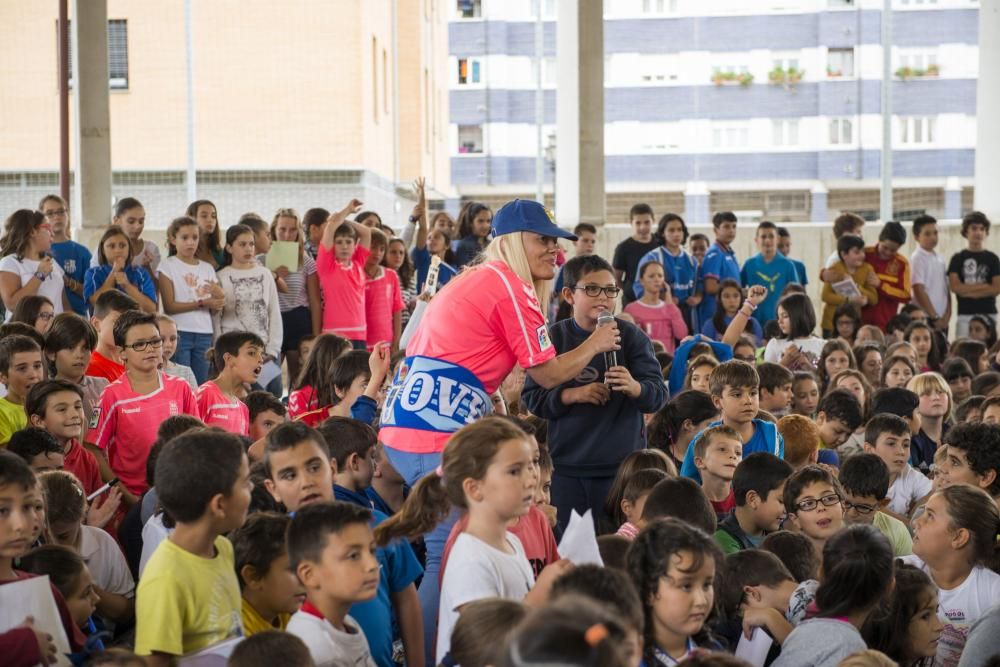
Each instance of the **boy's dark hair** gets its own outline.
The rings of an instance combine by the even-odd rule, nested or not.
[[[249,411],[249,418],[251,422],[260,414],[269,410],[280,416],[284,417],[287,412],[287,408],[279,399],[269,392],[262,390],[250,392],[243,400]]]
[[[320,226],[324,225],[331,214],[326,208],[309,208],[304,214],[302,220],[302,227],[308,232],[309,227]]]
[[[26,461],[16,454],[0,449],[0,487],[6,486],[12,484],[20,486],[23,490],[29,490],[35,486],[36,482],[36,478],[35,474]]]
[[[307,646],[297,635],[277,630],[267,630],[248,637],[237,644],[228,658],[227,667],[261,667],[269,665],[295,665],[301,667],[316,667]]]
[[[907,436],[911,434],[910,426],[904,418],[890,412],[877,412],[867,423],[865,429],[865,442],[873,446],[876,444],[878,437],[884,433],[888,433],[895,436]]]
[[[615,617],[621,619],[629,626],[641,632],[643,624],[643,614],[642,605],[632,580],[622,571],[591,564],[585,564],[577,567],[557,579],[552,585],[549,601],[554,602],[565,595],[576,594],[584,596],[608,607]]]
[[[115,323],[113,330],[114,340],[116,347],[125,348],[127,338],[127,334],[130,329],[134,327],[148,324],[154,326],[159,331],[156,315],[138,310],[131,310],[121,314],[119,318]]]
[[[780,327],[776,320],[768,320],[763,327],[763,335],[766,340],[780,337],[782,334]]]
[[[329,418],[320,424],[317,428],[318,433],[325,441],[331,460],[336,460],[338,470],[342,470],[353,453],[364,459],[378,443],[377,434],[371,426],[360,421],[351,418],[334,416]]]
[[[864,225],[864,219],[855,213],[845,212],[835,218],[833,225],[833,231],[835,238],[839,239],[845,234],[853,233],[857,229]]]
[[[764,220],[760,222],[757,227],[757,233],[764,229],[771,229],[775,230],[776,234],[780,236],[777,232],[777,225],[773,222]]]
[[[598,549],[605,567],[625,571],[626,567],[627,552],[631,544],[631,540],[621,535],[611,534],[597,536]]]
[[[991,484],[985,489],[993,497],[1000,495],[1000,425],[981,423],[961,423],[948,430],[943,439],[947,445],[964,451],[970,468],[978,475],[985,475],[991,470],[995,472],[995,477]]]
[[[302,561],[319,562],[322,558],[322,554],[327,544],[329,535],[339,533],[348,526],[355,524],[369,525],[372,517],[370,510],[351,503],[332,501],[307,505],[297,511],[288,528],[286,537],[291,569],[295,572]]]
[[[719,211],[714,214],[712,220],[713,228],[717,229],[725,222],[738,222],[737,216],[731,211]]]
[[[753,365],[740,360],[730,360],[721,364],[712,370],[709,379],[709,392],[713,397],[722,395],[727,386],[741,388],[746,387],[759,388],[760,382],[759,375]]]
[[[937,220],[932,216],[926,214],[922,214],[915,217],[912,222],[912,233],[915,238],[919,236],[924,227],[932,224],[936,224]]]
[[[44,348],[45,342],[45,337],[31,325],[21,322],[7,322],[0,325],[0,340],[3,340],[13,335],[18,335],[26,337],[36,342],[40,350]]]
[[[833,389],[821,398],[817,406],[817,415],[822,412],[828,420],[835,420],[840,421],[852,432],[858,428],[863,422],[864,415],[862,406],[856,396],[846,389]]]
[[[63,449],[53,436],[43,429],[36,427],[26,427],[14,433],[8,442],[7,449],[24,459],[29,465],[36,456],[50,454],[63,454]]]
[[[157,437],[150,449],[146,462],[146,483],[150,487],[155,486],[155,476],[156,462],[166,443],[175,438],[189,431],[207,428],[203,421],[193,416],[184,414],[170,416],[161,423],[157,429]]]
[[[39,575],[48,575],[51,584],[67,599],[75,592],[80,575],[83,571],[85,563],[82,557],[76,550],[62,545],[48,544],[36,548],[21,556],[18,566],[19,570]]]
[[[795,533],[785,530],[780,530],[765,536],[759,549],[775,554],[786,567],[796,581],[801,582],[811,579],[816,579],[819,566],[819,556],[810,540],[803,533]]]
[[[32,386],[25,399],[24,410],[29,419],[33,414],[44,418],[48,399],[52,394],[63,391],[73,392],[83,400],[83,393],[80,385],[64,380],[52,379],[39,382]]]
[[[677,477],[662,480],[651,490],[644,506],[641,518],[647,524],[657,519],[672,517],[700,529],[709,535],[713,535],[717,527],[717,518],[715,512],[701,487],[693,479]]]
[[[771,393],[784,385],[792,383],[793,379],[793,373],[789,370],[780,364],[769,362],[765,362],[758,365],[756,369],[759,379],[759,390],[766,390]]]
[[[252,567],[256,578],[262,578],[266,576],[273,562],[286,552],[285,535],[291,519],[286,515],[272,512],[258,512],[248,517],[244,525],[230,534],[229,538],[233,545],[236,574],[242,591],[246,584],[242,572],[243,567],[248,565]]]
[[[873,395],[870,408],[872,414],[878,416],[882,413],[886,413],[906,419],[910,419],[919,405],[919,398],[913,391],[900,387],[878,389]]]
[[[957,358],[949,358],[942,363],[941,373],[947,382],[952,382],[965,377],[972,379],[976,376],[965,359]]]
[[[597,229],[594,225],[589,223],[581,222],[576,225],[573,230],[574,235],[578,236],[582,233],[588,232],[597,235]]]
[[[955,424],[965,422],[970,411],[975,410],[981,410],[981,406],[985,402],[986,397],[979,395],[972,395],[957,405],[954,410]]]
[[[742,445],[743,441],[739,433],[733,428],[724,424],[718,424],[702,430],[694,444],[694,455],[698,458],[703,458],[707,451],[713,440],[720,436],[738,440]]]
[[[746,598],[745,586],[762,586],[774,588],[787,581],[794,581],[793,575],[776,555],[767,551],[756,549],[746,549],[727,556],[719,574],[718,602],[725,616],[732,619],[741,616],[740,607]]]
[[[972,394],[987,396],[1000,384],[1000,373],[993,371],[987,371],[976,376],[972,383]]]
[[[186,433],[167,442],[158,458],[155,469],[156,488],[159,502],[175,521],[182,523],[192,523],[203,516],[211,499],[217,495],[229,496],[238,477],[241,463],[245,456],[243,442],[238,436],[217,429]]]
[[[140,310],[138,303],[128,295],[118,290],[108,290],[99,295],[95,301],[93,313],[94,318],[102,319],[113,311],[122,314],[131,311],[136,311]]]
[[[885,333],[891,335],[898,331],[903,333],[912,322],[912,318],[908,315],[903,313],[899,313],[892,316],[886,324]],[[892,357],[887,350],[887,354],[891,359]]]
[[[836,478],[826,469],[818,465],[810,464],[793,473],[786,482],[783,494],[784,505],[788,514],[796,513],[796,506],[799,497],[805,488],[814,483],[821,482],[828,483],[841,498],[843,498],[843,492]]]
[[[901,246],[906,243],[906,230],[900,222],[896,221],[887,221],[880,232],[878,238],[879,241],[889,241],[897,243]]]
[[[982,225],[988,234],[991,222],[986,215],[979,211],[972,211],[963,216],[961,226],[961,235],[966,238],[967,238],[969,227],[973,225]]]
[[[238,356],[240,350],[244,345],[248,343],[259,348],[263,351],[265,347],[264,341],[255,333],[247,331],[230,331],[220,335],[215,341],[213,348],[214,361],[216,369],[221,370],[225,368],[225,353],[234,357]]]
[[[706,243],[706,244],[710,244],[710,241],[707,235],[701,232],[692,234],[689,238],[689,242],[694,241],[702,241]]]
[[[873,497],[880,501],[884,499],[888,493],[890,474],[887,466],[878,455],[870,453],[860,453],[846,459],[841,465],[839,479],[845,491],[858,496]]]
[[[564,286],[572,289],[587,275],[600,271],[607,271],[614,275],[613,269],[609,263],[603,258],[596,254],[594,255],[578,256],[571,259],[563,266],[563,278]]]
[[[15,334],[6,337],[0,340],[0,372],[7,374],[10,372],[10,366],[16,354],[35,351],[41,353],[40,347],[34,340],[29,337]]]
[[[768,452],[755,452],[745,457],[737,466],[732,481],[732,486],[737,506],[745,506],[747,501],[747,494],[753,490],[762,501],[766,501],[769,494],[778,488],[792,474],[793,470],[790,464]]]
[[[846,234],[837,240],[837,253],[839,258],[842,259],[844,254],[853,249],[863,249],[865,246],[864,241],[861,237],[850,234]]]
[[[93,351],[97,345],[97,333],[93,326],[87,320],[75,313],[69,312],[63,312],[54,317],[45,335],[44,349],[46,353],[54,355],[61,350],[74,349],[82,341],[86,349]]]
[[[369,355],[366,351],[354,350],[343,354],[334,360],[330,370],[330,376],[334,388],[346,392],[358,376],[370,377]],[[343,400],[334,393],[332,397],[334,406]]]
[[[776,227],[777,236],[780,238],[791,238],[791,234],[787,227],[781,226]]]
[[[648,215],[651,217],[655,217],[652,207],[645,203],[637,203],[630,208],[629,215],[629,220],[630,222],[636,217],[640,215]]]
[[[280,424],[270,431],[267,436],[263,462],[265,472],[268,478],[273,478],[273,473],[270,463],[271,456],[275,453],[293,448],[304,441],[314,442],[322,451],[325,457],[329,460],[329,451],[325,438],[316,431],[303,423],[294,421]]]
[[[548,447],[547,442],[539,441],[536,434],[536,441],[538,441],[539,449],[539,457],[538,466],[541,471],[548,471],[550,472],[554,470],[554,463]]]

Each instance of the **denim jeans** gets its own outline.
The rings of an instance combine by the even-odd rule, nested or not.
[[[446,542],[451,531],[458,518],[458,510],[454,507],[448,517],[440,524],[424,536],[426,551],[426,568],[418,591],[424,624],[425,651],[428,665],[434,664],[440,594],[440,568]],[[441,453],[416,454],[397,450],[385,445],[385,451],[393,466],[411,487],[427,474],[434,474],[442,459]]]
[[[209,363],[206,357],[207,352],[212,346],[213,338],[212,334],[178,331],[178,337],[177,348],[172,358],[173,362],[190,367],[195,375],[196,381],[199,386],[208,379],[209,371]]]

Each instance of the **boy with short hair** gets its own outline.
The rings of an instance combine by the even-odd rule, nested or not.
[[[334,404],[326,406],[300,414],[295,420],[314,428],[327,418],[334,416],[349,417],[368,424],[373,424],[377,408],[377,399],[390,369],[391,357],[390,346],[386,343],[375,344],[371,354],[358,350],[346,352],[335,360],[331,366],[330,373],[336,400]]]
[[[866,221],[856,213],[844,212],[835,219],[833,225],[834,239],[837,243],[844,235],[852,235],[860,237]],[[835,248],[825,263],[820,273],[820,280],[824,282],[837,282],[843,279],[844,274],[833,268],[839,260],[839,253]],[[873,288],[876,284],[870,284]]]
[[[980,421],[986,424],[1000,424],[1000,396],[992,396],[983,400],[980,406],[980,410],[981,416]]]
[[[839,480],[845,493],[844,506],[846,511],[844,516],[847,524],[859,524],[874,525],[891,543],[896,557],[901,557],[912,553],[912,539],[905,523],[892,516],[881,511],[889,502],[887,495],[890,477],[888,468],[885,463],[878,455],[867,453],[860,453],[847,460],[840,469]]]
[[[25,460],[36,474],[56,470],[64,470],[64,457],[62,448],[52,435],[48,433],[43,429],[35,427],[27,427],[15,433],[8,444],[7,449]]]
[[[817,582],[808,580],[800,585],[778,557],[772,553],[761,550],[746,550],[727,556],[719,574],[718,602],[726,618],[741,618],[744,626],[756,628],[764,628],[780,646],[792,630],[802,619],[798,612],[806,606],[803,601],[811,601],[814,596]]]
[[[582,514],[590,508],[599,516],[620,463],[633,451],[644,448],[644,414],[655,412],[666,402],[667,392],[649,338],[636,325],[616,319],[621,335],[621,351],[616,355],[620,365],[607,369],[605,354],[596,355],[576,379],[547,390],[527,376],[521,396],[522,403],[531,413],[549,421],[548,442],[555,469],[552,481],[553,504],[559,509],[559,524],[565,526],[573,509]],[[562,294],[573,310],[573,317],[555,323],[548,331],[557,355],[578,348],[593,333],[600,315],[613,312],[618,292],[612,267],[602,258],[591,255],[572,258],[563,268],[567,280]]]
[[[380,577],[374,535],[371,526],[371,511],[349,503],[335,502],[321,502],[304,507],[295,514],[288,529],[287,539],[290,565],[306,589],[306,600],[289,622],[286,631],[302,639],[317,665],[350,665],[360,667],[376,667],[365,635],[356,621],[347,612],[348,608],[376,597]]]
[[[92,262],[92,254],[85,246],[70,239],[69,234],[70,223],[68,205],[60,195],[48,194],[41,199],[38,209],[43,215],[51,228],[52,240],[50,251],[53,257],[63,270],[65,291],[70,306],[75,313],[85,318],[88,314],[88,305],[83,296],[85,274]]]
[[[155,479],[159,503],[176,524],[174,530],[153,554],[145,568],[137,590],[135,652],[146,657],[149,665],[168,665],[175,658],[242,635],[240,587],[236,575],[233,546],[223,535],[244,525],[250,500],[249,468],[243,445],[238,437],[226,433],[202,431],[186,433],[168,442],[163,448],[156,462]],[[176,380],[189,390],[183,380]]]
[[[1000,503],[1000,441],[1000,424],[983,422],[959,424],[950,429],[945,437],[946,455],[939,465],[935,481],[937,490],[956,484],[965,484],[982,488]],[[990,407],[1000,407],[1000,400]]]
[[[316,261],[317,269],[323,300],[323,332],[337,334],[350,340],[355,349],[362,350],[367,349],[365,306],[365,266],[370,253],[371,229],[361,224],[347,220],[347,216],[360,210],[362,203],[353,198],[344,208],[330,216],[323,230]]]
[[[778,226],[777,231],[778,236],[777,247],[779,252],[791,261],[796,270],[797,276],[797,282],[804,286],[808,286],[808,279],[805,266],[803,262],[789,256],[791,251],[791,235],[789,230],[783,226]]]
[[[638,264],[642,257],[659,245],[658,241],[653,237],[652,228],[654,221],[653,209],[646,203],[637,203],[630,208],[629,219],[633,232],[631,236],[618,244],[615,249],[612,263],[615,280],[623,287],[622,307],[637,299],[632,287],[636,279]]]
[[[119,360],[119,353],[114,334],[115,325],[123,313],[140,310],[138,303],[127,295],[117,290],[110,290],[103,293],[96,299],[91,323],[98,333],[97,348],[93,351],[86,375],[104,378],[110,383],[120,378],[125,372],[125,366]]]
[[[263,340],[255,333],[243,331],[231,331],[218,336],[213,347],[215,367],[219,372],[215,378],[207,381],[199,387],[196,396],[199,414],[207,426],[216,426],[237,435],[249,436],[250,417],[248,408],[237,396],[243,386],[255,383],[262,367],[265,348]]]
[[[783,498],[789,520],[807,537],[816,549],[817,553],[822,554],[826,541],[843,527],[843,493],[835,477],[826,469],[817,465],[809,465],[793,473],[787,480],[783,493]]]
[[[44,378],[40,347],[35,341],[28,337],[14,334],[0,340],[0,384],[6,385],[7,393],[0,400],[0,447],[4,447],[14,433],[27,425],[27,417],[24,410],[24,403],[30,388]]]
[[[740,267],[732,247],[737,231],[737,218],[732,211],[721,211],[714,215],[712,221],[715,239],[705,255],[700,271],[703,282],[703,299],[699,307],[699,322],[706,322],[714,316],[716,309],[716,297],[721,282],[727,278],[741,282]]]
[[[573,228],[573,233],[578,239],[572,242],[576,257],[591,255],[595,254],[595,250],[597,235],[597,228],[593,225],[589,223],[579,223]],[[564,284],[564,276],[563,267],[560,267],[554,282],[553,291],[557,302],[561,299],[562,291]]]
[[[854,431],[858,429],[863,422],[863,410],[856,396],[846,389],[835,389],[828,392],[820,401],[817,407],[816,422],[820,436],[822,448],[835,451],[840,445],[844,444]],[[834,463],[833,457],[829,460],[824,461],[821,453],[820,462]]]
[[[948,281],[951,291],[956,294],[958,302],[958,313],[956,321],[956,338],[967,337],[970,320],[975,315],[982,315],[995,327],[997,318],[996,298],[1000,291],[1000,258],[984,246],[990,227],[990,221],[984,213],[974,210],[962,217],[961,234],[967,241],[967,247],[951,257],[948,266]]]
[[[242,400],[249,412],[249,437],[252,442],[256,442],[264,438],[276,426],[286,421],[287,408],[279,399],[269,392],[261,390],[251,392]]]
[[[50,368],[55,370],[53,379],[64,380],[79,387],[82,392],[85,424],[88,424],[99,403],[101,393],[110,384],[106,378],[91,376],[86,374],[98,342],[97,332],[88,320],[72,313],[62,313],[54,317],[45,336],[43,352]]]
[[[820,444],[820,434],[819,429],[814,421],[802,415],[787,415],[777,421],[777,429],[783,438],[785,446],[785,454],[784,459],[794,471],[807,465],[817,463]]]
[[[948,285],[948,273],[944,260],[935,250],[938,244],[937,220],[933,217],[925,214],[917,216],[912,223],[912,233],[917,245],[910,258],[912,270],[912,304],[919,306],[927,315],[932,326],[946,333],[951,316],[951,295]]]
[[[835,316],[838,308],[846,303],[853,305],[859,310],[877,302],[879,298],[878,290],[868,284],[874,273],[873,266],[866,261],[864,241],[858,236],[846,234],[837,241],[837,250],[838,260],[831,269],[842,275],[844,280],[848,278],[852,281],[858,294],[850,297],[834,289],[832,282],[823,282],[821,298],[824,303],[821,320],[821,326],[825,336],[831,337],[836,333]]]
[[[736,506],[732,482],[734,473],[742,458],[742,442],[738,433],[727,425],[718,425],[704,430],[695,444],[695,464],[701,476],[701,485],[719,520],[729,514]]]
[[[872,395],[871,414],[876,415],[884,413],[901,417],[907,424],[910,430],[910,435],[914,436],[920,431],[922,422],[919,410],[919,397],[913,392],[902,387],[881,388]]]
[[[764,410],[779,418],[787,414],[790,408],[793,396],[792,387],[794,377],[792,372],[780,364],[768,362],[757,365],[760,392],[759,407]]]
[[[784,458],[784,442],[774,423],[756,418],[759,407],[759,377],[755,368],[746,362],[731,359],[712,370],[709,380],[709,392],[716,408],[720,410],[721,419],[708,425],[713,426],[721,424],[731,427],[738,433],[743,443],[743,457],[760,450],[768,452],[780,458]],[[690,443],[680,470],[680,475],[691,478],[700,483],[701,477],[694,463],[694,453],[699,434]]]
[[[756,452],[746,457],[736,468],[732,483],[736,503],[734,509],[720,521],[719,527],[713,536],[726,555],[742,550],[757,548],[768,533],[779,529],[781,520],[785,513],[783,501],[783,488],[786,480],[792,473],[792,467],[786,462],[766,452]]]
[[[865,260],[873,269],[880,282],[877,288],[877,301],[870,301],[862,310],[863,323],[875,325],[880,328],[885,328],[891,318],[896,315],[900,306],[911,300],[911,290],[910,267],[908,259],[897,251],[906,243],[906,230],[899,221],[887,221],[880,232],[876,245],[865,247]]]
[[[906,421],[896,415],[884,413],[877,413],[869,420],[865,430],[865,451],[879,456],[887,466],[890,478],[887,493],[889,503],[886,511],[905,522],[919,502],[932,491],[932,482],[909,464],[911,431]]]
[[[794,264],[778,251],[778,226],[769,221],[763,221],[758,224],[755,237],[755,242],[759,252],[746,260],[740,271],[740,282],[745,288],[754,285],[762,285],[768,290],[767,297],[757,307],[752,316],[763,326],[768,321],[777,318],[777,304],[786,285],[800,282]]]
[[[241,614],[245,638],[270,630],[284,630],[292,614],[299,610],[302,596],[302,586],[290,568],[285,536],[290,520],[287,515],[268,512],[259,512],[249,516],[245,524],[230,534],[234,554],[235,568],[241,591]]]

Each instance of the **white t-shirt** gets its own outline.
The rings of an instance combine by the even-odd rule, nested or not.
[[[188,303],[211,297],[211,284],[219,282],[214,268],[208,263],[200,260],[194,265],[187,263],[175,256],[163,260],[159,266],[159,273],[172,281],[175,302]],[[206,309],[174,314],[172,316],[179,331],[194,333],[213,334],[212,315]]]
[[[832,254],[827,258],[824,268],[832,268],[836,263],[840,261],[839,253],[835,249]]]
[[[150,558],[162,542],[166,540],[173,531],[173,529],[169,529],[163,524],[163,513],[157,513],[150,517],[143,527],[142,532],[142,548],[139,567],[139,576],[141,577]]]
[[[944,314],[950,302],[950,294],[947,275],[947,268],[942,257],[935,252],[929,252],[918,246],[911,255],[911,284],[916,285],[923,285],[932,306],[939,317]],[[911,303],[917,303],[915,299]]]
[[[372,659],[368,642],[364,633],[356,621],[348,614],[344,620],[344,625],[353,631],[341,632],[325,619],[301,610],[292,615],[286,628],[287,632],[300,638],[307,647],[316,667],[376,667],[376,662]]]
[[[902,516],[908,516],[915,502],[930,493],[932,489],[932,481],[910,465],[906,463],[899,477],[890,485],[887,496],[890,502],[888,507],[893,512]]]
[[[939,601],[938,616],[944,625],[944,629],[940,637],[934,663],[934,667],[957,667],[971,626],[1000,600],[1000,575],[982,566],[976,566],[959,586],[950,590],[939,589]],[[930,576],[930,569],[917,555],[909,555],[901,559],[906,563],[919,568]]]
[[[534,583],[534,574],[521,543],[517,537],[508,532],[505,538],[515,553],[509,554],[494,548],[481,540],[467,533],[461,533],[455,541],[450,553],[442,581],[436,649],[436,663],[440,663],[450,649],[450,638],[459,615],[458,608],[470,602],[487,598],[501,598],[521,601]]]
[[[53,304],[55,314],[63,313],[64,273],[58,262],[54,262],[52,271],[37,289],[36,294],[47,297]],[[0,259],[0,272],[8,272],[19,276],[21,288],[27,284],[38,270],[40,261],[26,258],[19,260],[12,254]],[[4,322],[9,321],[13,314],[12,310],[7,310]]]
[[[80,553],[89,569],[95,584],[101,589],[130,598],[134,597],[135,583],[124,555],[112,536],[102,529],[82,525]]]
[[[811,336],[807,338],[800,338],[791,340],[775,338],[770,339],[765,349],[764,356],[764,361],[774,363],[779,363],[784,352],[790,345],[794,345],[798,347],[812,363],[814,366],[818,363],[825,341],[821,338],[815,336]]]

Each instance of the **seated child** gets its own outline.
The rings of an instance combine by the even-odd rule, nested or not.
[[[799,583],[817,579],[819,574],[819,556],[816,552],[810,540],[803,534],[786,530],[780,530],[766,536],[761,544],[760,549],[775,554]],[[801,611],[804,618],[805,612],[804,605]]]
[[[42,429],[33,427],[29,427],[15,432],[7,446],[7,450],[19,456],[27,462],[36,475],[53,470],[62,470],[64,466],[64,456],[62,447],[49,433]]]
[[[370,425],[374,422],[378,398],[389,370],[391,357],[389,344],[376,344],[370,355],[362,351],[354,351],[346,353],[335,359],[329,371],[334,389],[333,403],[301,414],[296,419],[311,427],[315,427],[330,416],[349,417]]]
[[[817,463],[820,443],[820,432],[815,422],[810,418],[797,414],[792,414],[781,418],[777,423],[777,427],[784,440],[785,448],[785,455],[784,460],[796,471],[807,465]]]
[[[23,407],[27,395],[32,386],[45,378],[41,357],[41,349],[35,341],[25,336],[17,335],[9,335],[0,340],[0,384],[6,385],[6,395],[0,398],[0,447],[5,446],[13,434],[27,425],[27,417]]]
[[[522,602],[497,598],[480,600],[468,603],[463,609],[452,634],[451,648],[448,655],[441,661],[441,665],[453,665],[457,667],[464,665],[493,665],[498,663],[514,632],[530,611]]]
[[[270,431],[278,425],[285,422],[287,410],[284,404],[270,392],[259,390],[250,392],[243,400],[249,412],[249,437],[252,443],[264,439]]]
[[[244,525],[230,534],[234,555],[237,577],[242,591],[241,608],[244,636],[248,637],[273,629],[284,630],[292,614],[299,610],[303,595],[302,588],[294,572],[290,569],[285,537],[290,520],[286,515],[267,512],[251,514]]]
[[[981,421],[987,424],[995,425],[1000,424],[1000,396],[993,395],[987,398],[983,401],[980,407],[981,413]]]
[[[765,362],[756,366],[760,382],[759,387],[760,391],[759,408],[771,413],[777,418],[784,416],[791,409],[793,394],[792,390],[794,377],[791,371],[779,364],[769,362]]]
[[[886,511],[906,523],[913,511],[931,491],[932,482],[909,464],[911,427],[900,417],[893,414],[876,413],[866,426],[865,441],[865,451],[879,456],[887,466],[890,476],[890,485],[887,492],[889,503]]]
[[[839,480],[845,493],[844,506],[846,510],[844,517],[847,524],[862,524],[873,525],[891,542],[895,556],[901,557],[912,553],[912,539],[905,523],[880,510],[889,503],[887,496],[890,476],[888,467],[880,457],[874,454],[865,453],[853,456],[844,463],[840,471]]]
[[[809,465],[793,473],[786,482],[783,494],[784,504],[788,513],[788,518],[796,528],[810,540],[818,553],[822,553],[827,540],[843,527],[843,493],[835,477],[827,470],[817,465]]]
[[[778,530],[785,513],[783,494],[785,481],[792,473],[792,467],[786,462],[766,452],[757,452],[750,455],[737,466],[732,481],[732,485],[735,498],[735,508],[722,519],[714,536],[725,554],[731,554],[741,550],[758,548],[768,533]]]
[[[793,385],[792,412],[812,419],[815,415],[820,396],[819,385],[815,374],[811,371],[796,371],[793,377]]]
[[[218,427],[236,435],[249,436],[250,417],[248,407],[238,398],[245,392],[245,386],[255,383],[263,365],[264,341],[252,332],[230,331],[219,336],[214,343],[214,366],[219,374],[199,387],[196,396],[199,412],[206,425]]]
[[[555,528],[557,520],[557,509],[552,503],[551,493],[552,479],[554,471],[554,465],[547,444],[539,442],[539,481],[534,499],[536,505],[548,519],[551,528]]]
[[[94,455],[80,443],[87,424],[84,410],[83,395],[80,385],[64,380],[47,380],[38,383],[29,391],[25,404],[25,411],[32,426],[43,429],[51,435],[57,443],[62,462],[56,469],[64,469],[72,473],[80,480],[86,495],[90,495],[103,485],[100,468]],[[120,498],[120,490],[114,489],[110,496]]]
[[[53,319],[44,339],[44,354],[50,370],[55,372],[49,374],[49,379],[64,380],[82,389],[84,418],[83,425],[87,427],[99,403],[101,393],[110,384],[106,378],[87,375],[86,372],[98,342],[97,332],[89,321],[73,313],[62,313]]]
[[[766,551],[753,549],[741,551],[727,556],[722,568],[719,587],[720,606],[725,617],[731,619],[741,618],[743,628],[763,627],[780,646],[794,627],[803,620],[797,613],[803,598],[813,599],[817,582],[812,581],[807,585],[799,584],[777,556]]]
[[[640,470],[650,468],[664,471],[669,477],[676,477],[677,473],[676,469],[666,453],[660,449],[652,448],[635,450],[627,456],[618,468],[615,479],[607,496],[603,512],[599,516],[597,522],[599,534],[613,533],[628,520],[622,510],[625,488],[634,474]]]
[[[703,430],[695,443],[695,464],[701,476],[701,485],[719,520],[728,515],[736,506],[732,483],[733,475],[742,458],[742,439],[734,429],[725,425],[719,425]]]
[[[944,459],[938,466],[938,470],[935,480],[936,488],[942,489],[955,484],[965,484],[983,489],[995,499],[1000,499],[1000,425],[982,423],[980,424],[959,424],[950,429],[944,436],[947,453]]]
[[[667,473],[661,470],[653,468],[647,468],[635,471],[626,484],[621,504],[621,513],[624,519],[616,534],[633,541],[639,530],[637,526],[647,499],[654,486],[661,481],[669,477]]]
[[[674,518],[697,528],[712,536],[717,528],[717,521],[714,509],[700,486],[689,478],[668,478],[657,483],[647,497],[638,525],[640,532],[651,523],[659,519]]]
[[[227,667],[267,667],[284,664],[302,667],[316,667],[308,648],[300,638],[286,632],[275,630],[265,630],[243,640],[235,646],[227,661]],[[144,667],[142,666],[130,665],[116,665],[113,667]]]
[[[853,433],[863,422],[864,417],[862,405],[856,396],[846,389],[834,389],[827,392],[819,402],[817,407],[816,422],[819,429],[821,444],[821,449],[830,450],[825,456],[821,451],[818,462],[838,465],[839,460],[836,456],[836,450],[840,445],[844,444]]]

